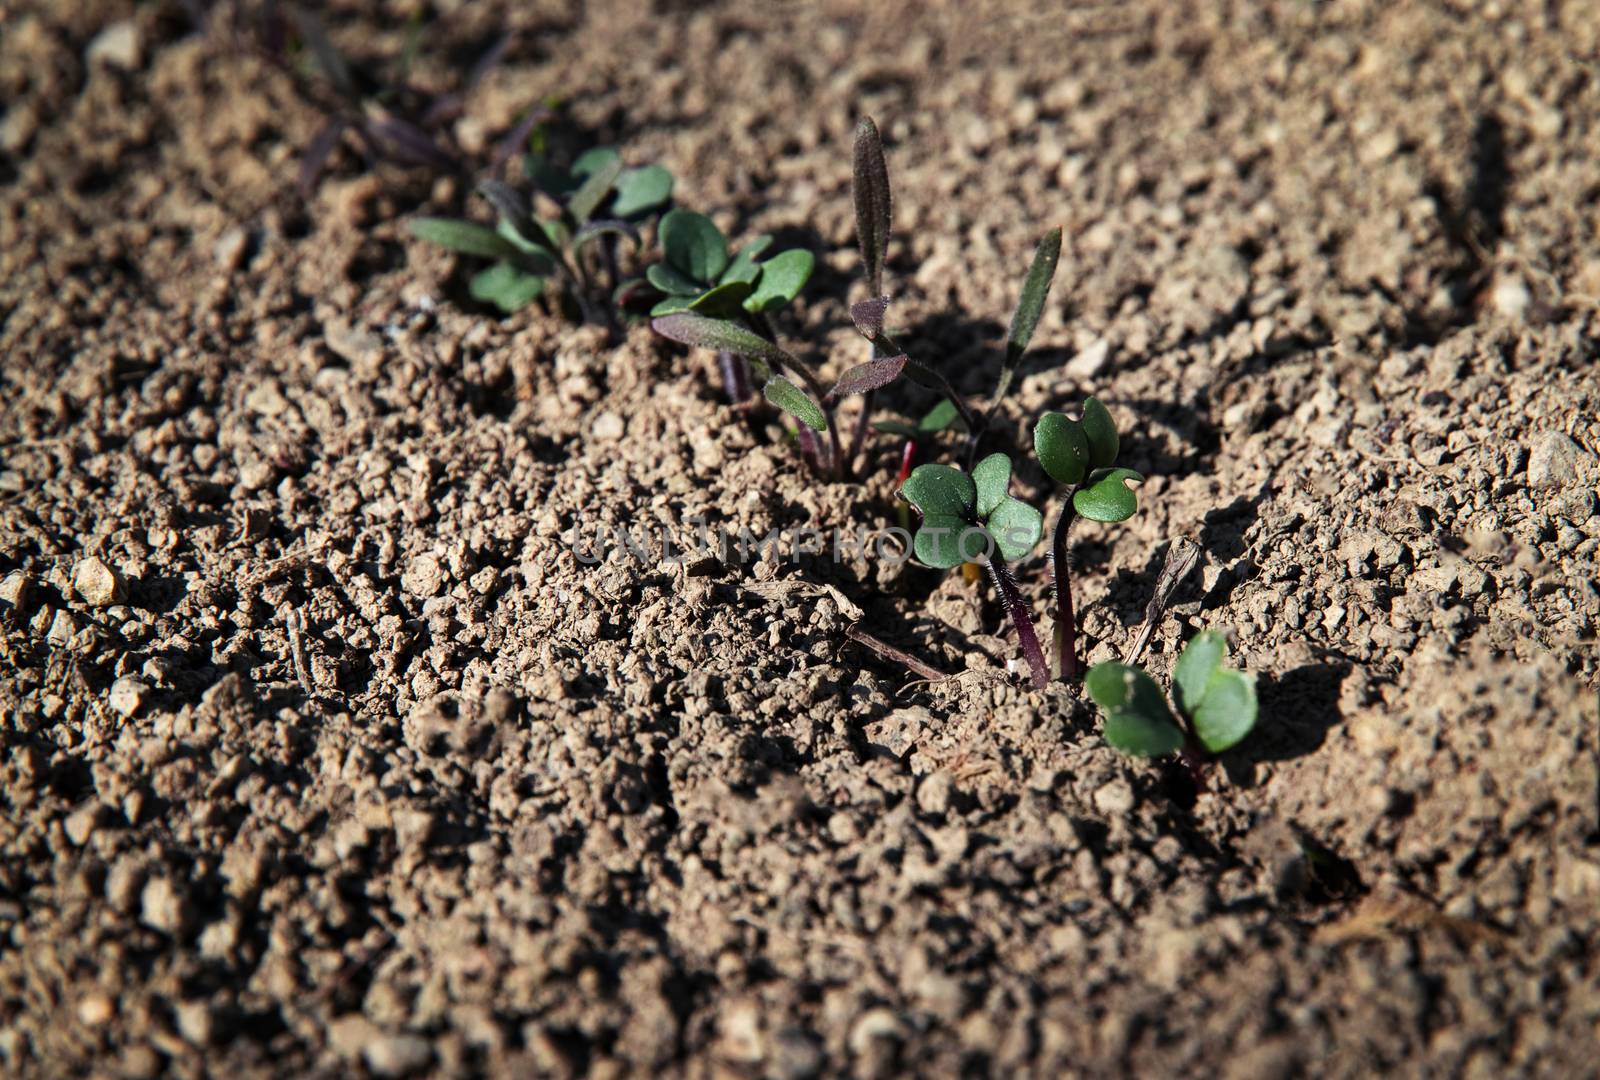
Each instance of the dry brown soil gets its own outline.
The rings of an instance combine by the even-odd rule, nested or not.
[[[1065,686],[1029,691],[993,594],[956,576],[831,555],[580,561],[563,536],[611,524],[705,520],[723,531],[878,526],[894,521],[892,440],[874,442],[864,483],[810,484],[768,421],[726,407],[711,362],[633,329],[619,344],[533,309],[503,319],[467,300],[457,260],[408,240],[406,216],[475,207],[460,185],[340,154],[309,201],[294,191],[295,159],[319,121],[279,69],[192,33],[178,3],[0,1],[0,1069],[14,1076],[597,1075],[1595,1075],[1600,1031],[1600,857],[1596,776],[1600,17],[1590,0],[783,4],[335,3],[328,20],[353,56],[394,55],[414,9],[431,18],[419,79],[440,86],[506,29],[518,44],[471,98],[461,141],[481,145],[532,99],[560,94],[580,131],[676,172],[681,204],[708,210],[736,237],[770,229],[819,252],[818,286],[783,331],[836,369],[856,359],[844,305],[861,297],[847,159],[854,117],[871,111],[886,131],[897,206],[889,278],[913,349],[981,397],[1034,239],[1060,223],[1068,242],[1032,361],[995,438],[1026,444],[1029,416],[1097,393],[1122,425],[1125,463],[1150,477],[1126,527],[1081,527],[1073,551],[1091,656],[1118,655],[1137,628],[1169,541],[1192,536],[1206,552],[1147,657],[1159,676],[1195,629],[1224,628],[1261,687],[1262,728],[1194,789],[1179,769],[1122,759],[1101,741],[1093,708]],[[952,675],[929,683],[847,639],[852,622]],[[1037,556],[1018,571],[1047,633],[1047,569]],[[1030,464],[1016,490],[1041,505],[1057,497]],[[904,414],[931,404],[910,386],[886,396]]]

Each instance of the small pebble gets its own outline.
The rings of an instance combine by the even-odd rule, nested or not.
[[[86,59],[91,64],[100,63],[130,71],[140,67],[142,60],[142,45],[137,25],[131,19],[109,25],[90,42],[86,52]]]
[[[109,996],[101,992],[92,992],[80,1000],[77,1010],[78,1019],[87,1027],[96,1028],[102,1027],[111,1021],[115,1014],[114,1003]]]
[[[137,678],[126,676],[114,681],[108,694],[108,705],[115,712],[125,717],[132,717],[140,711],[150,691],[148,686]]]
[[[430,1042],[418,1036],[407,1034],[381,1035],[367,1042],[362,1053],[366,1063],[373,1073],[381,1077],[401,1077],[420,1071],[430,1063],[433,1057],[433,1052]]]
[[[422,555],[412,560],[402,576],[402,586],[410,593],[416,596],[425,598],[435,596],[443,589],[445,579],[443,570],[438,559],[432,555]]]
[[[94,607],[105,607],[122,601],[126,596],[124,584],[117,573],[98,557],[91,556],[79,561],[74,568],[73,587],[86,603]]]
[[[103,809],[100,804],[94,803],[77,809],[65,819],[64,828],[69,839],[76,847],[84,847],[88,842],[103,817]]]
[[[187,901],[168,877],[152,879],[144,888],[141,895],[141,920],[147,925],[157,930],[174,935],[180,933],[188,923],[189,913]]]
[[[1566,434],[1552,431],[1537,435],[1530,446],[1527,468],[1528,483],[1532,488],[1545,489],[1564,486],[1579,479],[1579,472],[1587,457],[1583,449]]]

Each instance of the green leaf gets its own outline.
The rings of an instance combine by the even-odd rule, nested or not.
[[[1007,496],[1012,467],[1009,457],[1003,453],[995,453],[986,457],[973,467],[971,475],[977,491],[975,507],[979,518],[988,518]]]
[[[1198,707],[1192,715],[1196,735],[1209,752],[1219,753],[1237,744],[1253,729],[1257,719],[1258,707],[1253,676],[1230,670],[1221,670],[1213,673]]]
[[[610,159],[596,164],[567,202],[567,211],[578,224],[587,223],[610,194],[623,168],[620,158],[610,151]],[[578,172],[578,167],[576,163],[573,171]]]
[[[608,147],[594,147],[580,154],[574,161],[570,170],[572,176],[580,180],[591,177],[611,168],[615,164],[620,164],[620,156],[616,150]]]
[[[565,250],[572,241],[572,231],[561,221],[552,219],[550,220],[538,220],[536,223],[553,245],[552,250]]]
[[[670,295],[694,297],[700,295],[704,290],[704,286],[691,280],[667,263],[658,263],[647,267],[646,274],[648,281],[658,289]]]
[[[925,516],[952,515],[965,515],[971,512],[975,504],[977,492],[973,478],[959,469],[939,464],[925,464],[914,469],[901,488],[900,495],[916,507]]]
[[[717,281],[729,262],[727,240],[711,220],[702,214],[675,208],[662,217],[659,229],[659,241],[668,261],[673,267],[693,280],[708,283]]]
[[[546,281],[538,275],[526,273],[509,264],[500,262],[474,275],[469,281],[469,294],[479,302],[492,303],[508,314],[518,311],[544,292]]]
[[[1181,749],[1184,739],[1182,732],[1173,720],[1159,686],[1141,669],[1116,662],[1105,662],[1092,666],[1085,677],[1085,688],[1104,714],[1104,733],[1108,743],[1122,752],[1138,756],[1157,756]]]
[[[825,432],[827,428],[826,418],[821,408],[798,386],[779,374],[770,378],[764,385],[763,394],[772,404],[818,432]]]
[[[521,234],[509,220],[501,219],[495,230],[520,251],[526,258],[522,261],[532,264],[524,268],[544,275],[554,270],[556,257],[551,250],[537,241]],[[529,225],[534,229],[538,229],[537,225],[530,221]]]
[[[662,300],[653,305],[650,311],[650,316],[655,317],[690,311],[696,297],[681,295],[673,295]]]
[[[733,318],[741,313],[752,291],[752,286],[746,282],[729,282],[710,289],[690,301],[688,309],[701,314],[721,318]]]
[[[724,283],[737,280],[755,282],[761,273],[761,268],[756,259],[769,248],[773,242],[773,237],[768,234],[759,234],[746,244],[731,261],[718,280]]]
[[[1119,437],[1115,424],[1106,408],[1094,397],[1085,398],[1081,422],[1090,447],[1090,461],[1094,468],[1106,468],[1114,464],[1119,451]]]
[[[473,222],[441,218],[418,218],[410,221],[409,228],[413,235],[420,239],[459,253],[497,259],[514,258],[520,249],[493,228]]]
[[[1034,433],[1036,457],[1048,475],[1060,484],[1073,486],[1082,482],[1090,464],[1090,450],[1088,440],[1081,424],[1059,412],[1047,412],[1036,423]]]
[[[967,562],[983,559],[991,546],[986,530],[957,515],[933,514],[925,517],[913,540],[913,550],[916,557],[926,565],[939,569],[949,569]]]
[[[882,269],[890,235],[892,219],[890,190],[880,133],[873,120],[864,116],[858,123],[855,135],[853,162],[853,189],[858,241],[873,295],[881,294]]]
[[[1043,517],[1037,509],[1018,499],[1007,496],[987,517],[987,527],[1001,556],[1009,562],[1025,558],[1038,543],[1043,533]]]
[[[1174,698],[1181,714],[1192,717],[1203,698],[1211,677],[1220,669],[1226,654],[1226,641],[1223,634],[1209,630],[1200,632],[1188,642],[1173,667],[1172,678]]]
[[[1039,322],[1058,262],[1062,240],[1062,229],[1056,228],[1044,236],[1039,243],[1010,325],[1006,347],[1006,366],[1014,367],[1028,346]]]
[[[1119,522],[1130,518],[1137,509],[1137,497],[1126,485],[1126,481],[1143,482],[1142,475],[1130,469],[1096,469],[1089,477],[1086,486],[1073,495],[1073,507],[1081,517],[1105,523]]]
[[[917,439],[921,434],[915,426],[901,421],[874,421],[871,426],[875,430],[880,432],[899,436],[909,439]]]
[[[687,312],[652,319],[652,328],[663,336],[687,345],[729,352],[776,366],[783,365],[798,367],[798,362],[780,347],[733,323]]]
[[[917,423],[917,430],[924,435],[932,435],[952,427],[963,427],[959,408],[947,398],[942,400],[926,413]]]
[[[746,310],[757,313],[778,309],[792,301],[810,278],[814,268],[815,259],[811,251],[794,249],[780,253],[759,266],[761,271],[756,290],[745,303]]]
[[[672,196],[674,180],[670,172],[659,164],[625,170],[618,177],[615,185],[617,194],[612,206],[612,213],[619,217],[626,218],[645,213],[667,204]]]

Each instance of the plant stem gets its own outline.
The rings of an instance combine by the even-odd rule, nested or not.
[[[1030,666],[1033,688],[1039,690],[1047,686],[1050,680],[1049,666],[1039,642],[1024,600],[1014,578],[1004,564],[991,558],[986,558],[985,562],[1017,633],[1021,649]]]
[[[1062,681],[1073,682],[1078,676],[1075,618],[1072,601],[1068,547],[1068,536],[1071,524],[1075,517],[1072,499],[1077,490],[1076,485],[1065,499],[1053,531],[1050,559],[1057,608],[1054,629],[1054,638],[1059,660]]]
[[[857,461],[863,449],[875,400],[876,390],[871,390],[864,395],[861,411],[857,416],[845,464],[846,473],[853,473]]]
[[[727,351],[719,351],[716,355],[725,390],[731,403],[736,406],[743,405],[750,397],[752,392],[749,380],[749,367],[744,358]]]
[[[812,430],[803,423],[797,423],[796,428],[797,441],[803,458],[814,474],[820,475],[825,471],[821,458],[821,449]]]
[[[896,492],[902,487],[912,473],[918,453],[918,440],[908,438],[903,448],[900,465],[895,484]],[[905,501],[897,499],[897,517],[900,528],[909,532],[910,527],[909,506]]]

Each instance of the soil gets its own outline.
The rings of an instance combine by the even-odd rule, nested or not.
[[[418,80],[442,89],[501,32],[516,35],[505,61],[471,92],[457,135],[468,148],[508,129],[527,102],[559,94],[585,137],[674,170],[680,198],[740,237],[765,229],[819,253],[817,285],[782,329],[836,371],[861,358],[844,310],[863,295],[849,197],[849,133],[863,111],[884,128],[896,201],[888,281],[911,348],[981,399],[1034,241],[1053,224],[1067,232],[1056,290],[994,443],[1027,445],[1030,416],[1097,394],[1123,428],[1123,463],[1148,475],[1132,521],[1075,532],[1076,587],[1090,660],[1119,656],[1138,629],[1169,542],[1191,536],[1204,552],[1145,660],[1162,679],[1188,635],[1222,628],[1259,684],[1261,729],[1194,783],[1180,767],[1123,759],[1101,741],[1095,709],[1064,684],[1033,693],[987,583],[830,551],[578,557],[602,525],[836,530],[894,523],[894,441],[874,440],[861,483],[811,483],[769,420],[725,405],[712,360],[634,329],[616,343],[534,307],[507,319],[468,300],[458,261],[408,239],[410,214],[480,212],[462,184],[338,153],[310,199],[295,191],[296,160],[321,118],[272,64],[193,30],[181,4],[88,0],[4,7],[0,43],[0,1061],[10,1076],[615,1075],[1593,1075],[1600,1028],[1600,833],[1596,755],[1600,228],[1600,21],[1589,2],[1135,2],[1054,10],[996,2],[744,5],[523,2],[432,5]],[[357,58],[395,56],[417,4],[332,4],[335,38]],[[949,675],[929,682],[846,636],[853,624]],[[1049,577],[1041,553],[1017,570],[1046,635]],[[1052,508],[1059,493],[1025,465],[1013,492]],[[901,415],[933,403],[909,385],[882,396]]]

